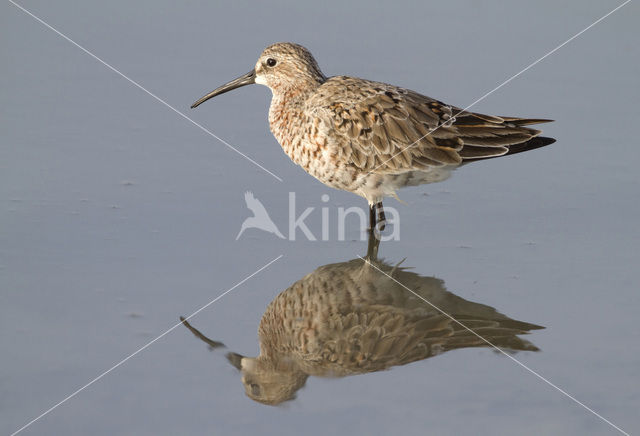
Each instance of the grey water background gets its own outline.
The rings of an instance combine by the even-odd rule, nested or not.
[[[297,208],[317,207],[306,223],[319,236],[322,206],[328,206],[333,219],[339,206],[365,206],[361,198],[324,187],[287,159],[267,128],[268,89],[255,85],[218,97],[192,112],[188,105],[211,89],[251,69],[264,46],[277,41],[296,41],[311,49],[326,75],[347,74],[398,84],[463,107],[620,4],[612,1],[526,2],[242,2],[24,2],[20,4],[283,178],[277,181],[9,3],[0,4],[0,99],[0,434],[11,433],[226,290],[280,254],[284,257],[194,317],[191,324],[238,353],[257,355],[257,325],[267,304],[280,292],[321,265],[349,260],[366,252],[356,224],[348,228],[349,241],[336,241],[334,220],[329,242],[289,241],[253,229],[235,241],[241,223],[249,214],[242,194],[250,189],[263,203],[286,235],[289,190],[297,193]],[[391,263],[402,261],[420,275],[439,277],[457,296],[496,308],[507,316],[547,327],[525,337],[541,349],[539,353],[521,352],[515,357],[631,434],[640,431],[640,331],[638,324],[639,189],[637,124],[639,96],[638,4],[634,1],[472,108],[478,112],[556,119],[542,129],[558,143],[544,149],[467,166],[443,183],[404,190],[399,195],[408,205],[386,200],[401,212],[401,241],[383,243],[379,254]],[[615,434],[614,429],[510,360],[489,349],[464,349],[379,373],[336,379],[311,378],[296,400],[281,407],[266,407],[245,397],[238,373],[218,351],[211,351],[180,326],[28,428],[22,434],[485,434]]]

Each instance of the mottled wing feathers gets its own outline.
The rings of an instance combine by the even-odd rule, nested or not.
[[[537,347],[516,335],[528,334],[530,330],[542,328],[536,325],[509,319],[487,319],[470,316],[452,316],[473,331],[468,330],[447,316],[435,313],[425,317],[419,317],[409,311],[393,311],[387,306],[381,306],[379,313],[372,308],[367,312],[352,312],[342,316],[336,314],[330,318],[330,323],[335,332],[335,336],[325,342],[317,358],[325,362],[339,365],[345,372],[357,373],[383,370],[393,366],[402,365],[434,356],[447,351],[461,348],[490,346],[483,338],[487,339],[495,346],[515,351],[538,351]]]
[[[507,154],[511,145],[525,142],[540,134],[540,131],[520,126],[549,121],[492,116],[467,112],[412,91],[386,84],[348,77],[342,76],[328,79],[306,102],[306,112],[325,123],[325,133],[334,147],[339,148],[338,154],[349,163],[361,169],[392,173],[431,168],[446,165],[458,165],[465,159],[487,158]]]
[[[336,146],[348,144],[344,151],[345,157],[349,162],[362,169],[372,169],[379,166],[381,171],[399,171],[460,163],[461,159],[457,152],[462,148],[463,143],[449,126],[444,126],[433,133],[429,134],[448,115],[444,107],[439,107],[437,101],[426,98],[419,102],[407,91],[389,85],[352,78],[342,77],[328,79],[307,102],[308,111],[323,119],[326,124],[328,136],[336,135],[333,139]]]

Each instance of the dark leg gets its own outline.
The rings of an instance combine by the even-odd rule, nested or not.
[[[374,230],[375,229],[376,221],[376,216],[375,205],[371,204],[369,208],[369,219],[370,223],[369,224],[369,228],[370,232]]]
[[[378,202],[376,205],[377,212],[378,217],[377,222],[378,220],[378,230],[381,232],[385,229],[386,225],[386,219],[382,202]]]
[[[368,236],[368,245],[366,258],[370,261],[376,261],[377,259],[378,250],[380,242],[379,235],[380,234],[373,229],[370,229]]]

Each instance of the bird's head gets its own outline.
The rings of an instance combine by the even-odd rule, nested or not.
[[[296,392],[305,385],[308,375],[300,370],[296,365],[289,361],[275,361],[261,357],[253,358],[240,355],[236,353],[228,353],[227,358],[232,365],[240,370],[242,382],[244,386],[246,395],[253,400],[268,405],[277,405],[295,398]]]
[[[235,79],[215,89],[195,102],[190,108],[195,108],[204,102],[216,96],[246,85],[257,83],[269,87],[274,94],[300,89],[310,89],[314,88],[326,80],[312,54],[304,46],[286,42],[273,44],[264,50],[252,70],[246,74]]]

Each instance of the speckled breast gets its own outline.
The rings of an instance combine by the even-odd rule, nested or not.
[[[270,129],[284,151],[294,162],[302,167],[308,173],[322,182],[337,189],[351,190],[357,176],[356,169],[341,158],[340,148],[336,146],[326,134],[327,129],[319,118],[309,117],[303,110],[279,101],[272,101],[269,114]]]

